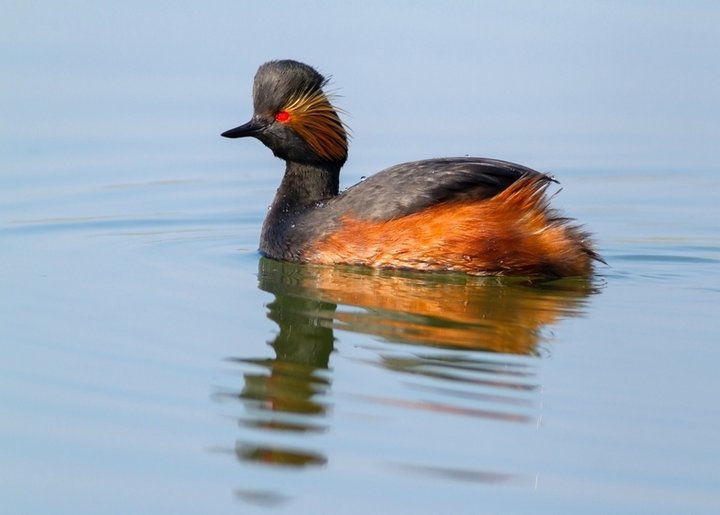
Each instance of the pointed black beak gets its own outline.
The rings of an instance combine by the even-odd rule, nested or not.
[[[238,127],[226,131],[221,134],[221,136],[229,138],[237,138],[255,136],[264,130],[267,125],[257,118],[253,117],[250,121]]]

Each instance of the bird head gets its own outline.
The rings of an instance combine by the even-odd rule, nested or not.
[[[331,97],[324,90],[328,80],[310,66],[293,60],[279,60],[262,64],[256,73],[253,88],[253,102],[254,112],[250,122],[222,133],[224,137],[235,138],[252,136],[260,140],[278,157],[285,160],[303,163],[332,163],[341,165],[346,161],[348,144],[346,127],[339,117],[338,110],[331,104]]]

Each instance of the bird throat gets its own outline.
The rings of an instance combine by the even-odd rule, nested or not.
[[[285,174],[276,194],[267,216],[263,224],[260,250],[266,254],[278,258],[286,258],[286,246],[291,239],[298,236],[303,220],[308,213],[324,205],[325,202],[337,196],[339,191],[339,181],[340,165],[334,164],[312,165],[287,162]]]
[[[340,166],[331,163],[319,165],[303,164],[292,162],[287,162],[286,169],[283,179],[277,191],[269,213],[268,217],[287,219],[300,215],[304,211],[317,207],[322,203],[338,195]]]

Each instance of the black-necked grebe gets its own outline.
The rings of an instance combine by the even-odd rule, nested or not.
[[[327,81],[315,68],[289,59],[264,63],[256,73],[253,91],[254,113],[250,122],[221,134],[227,138],[256,137],[287,163],[284,176],[262,229],[260,252],[274,259],[323,264],[346,264],[405,269],[462,272],[474,275],[537,275],[553,277],[587,275],[592,271],[592,260],[603,261],[593,248],[589,235],[550,207],[545,191],[554,178],[523,166],[494,159],[467,157],[432,159],[401,164],[384,170],[339,194],[339,171],[347,159],[347,130],[323,89]]]

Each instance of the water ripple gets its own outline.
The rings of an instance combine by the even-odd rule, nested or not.
[[[492,484],[499,484],[517,486],[529,486],[532,482],[530,477],[526,475],[502,473],[482,470],[453,468],[403,463],[395,463],[388,466],[401,471],[428,476],[433,478],[457,481]]]
[[[614,256],[614,260],[621,261],[657,263],[685,263],[689,264],[712,263],[720,263],[719,259],[700,257],[696,256],[661,254],[625,254]]]
[[[112,216],[65,217],[8,221],[4,227],[0,227],[0,234],[15,235],[21,236],[26,235],[48,234],[58,232],[75,232],[91,235],[99,233],[106,235],[118,234],[127,236],[130,230],[137,234],[145,234],[156,232],[161,229],[163,233],[172,228],[177,228],[172,232],[206,232],[212,226],[237,224],[242,221],[236,218],[220,217],[215,214],[211,215],[184,217],[167,214],[159,214],[152,217]]]

